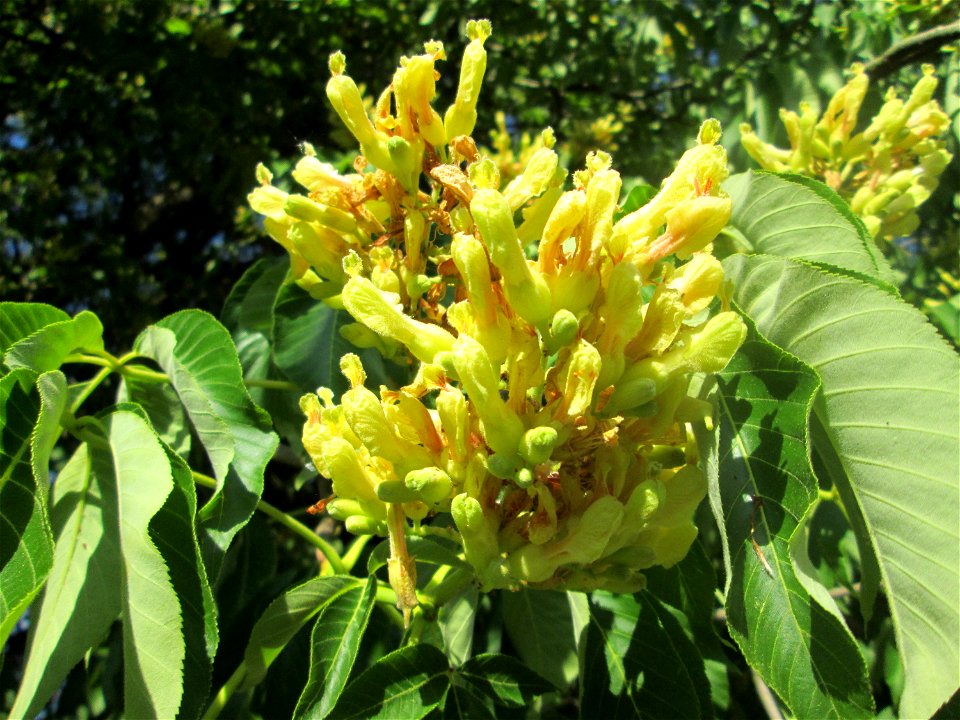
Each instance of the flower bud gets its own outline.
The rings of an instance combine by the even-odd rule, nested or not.
[[[487,519],[479,502],[474,498],[464,493],[454,497],[451,506],[451,514],[461,535],[465,557],[481,576],[486,575],[488,567],[499,559],[499,547],[495,531]]]
[[[538,426],[525,432],[519,446],[519,454],[526,460],[532,464],[539,464],[547,462],[558,442],[559,437],[556,429],[550,426]]]
[[[460,390],[453,388],[441,390],[436,399],[436,406],[446,443],[452,459],[457,462],[463,462],[467,456],[467,442],[469,434],[469,418],[466,400]]]
[[[418,498],[429,505],[437,505],[449,499],[453,488],[453,484],[448,474],[436,467],[430,466],[408,472],[404,479],[404,486],[415,493]]]
[[[419,496],[414,490],[409,488],[403,481],[397,480],[387,480],[379,484],[376,489],[377,495],[379,499],[385,502],[396,503],[405,503],[417,500]]]
[[[354,535],[376,535],[383,536],[387,535],[387,530],[386,526],[383,522],[367,516],[358,515],[354,515],[346,518],[344,522],[346,531]]]

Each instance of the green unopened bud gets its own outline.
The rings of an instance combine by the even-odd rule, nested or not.
[[[467,25],[467,35],[472,39],[465,49],[462,62],[459,83],[455,102],[448,110],[444,119],[444,126],[448,140],[461,135],[471,135],[477,119],[476,106],[486,66],[487,55],[483,45],[492,30],[489,20],[470,21]]]
[[[344,521],[346,530],[354,535],[378,535],[383,536],[387,535],[387,529],[385,523],[376,520],[367,516],[354,515],[349,517]]]
[[[518,487],[526,489],[532,486],[535,479],[533,472],[529,468],[523,467],[516,471],[513,477],[513,481]]]
[[[513,479],[515,475],[518,458],[516,454],[512,453],[493,453],[486,458],[485,465],[488,471],[497,478],[506,480]]]
[[[357,224],[356,219],[353,215],[337,208],[332,207],[300,195],[289,195],[284,206],[285,212],[292,217],[308,222],[314,222],[340,232],[347,233],[353,233],[357,231]]]
[[[457,462],[467,459],[467,444],[469,433],[469,418],[466,400],[460,390],[455,388],[441,390],[436,400],[437,412],[440,418],[441,427],[446,438],[447,446],[451,456]]]
[[[548,347],[552,353],[572,343],[577,337],[579,330],[579,323],[575,315],[567,309],[560,309],[554,315],[551,321]]]
[[[408,503],[419,499],[418,494],[407,486],[403,481],[397,480],[390,480],[379,483],[376,490],[378,498],[384,502],[397,503]]]
[[[499,559],[499,545],[493,528],[485,516],[481,505],[477,500],[464,493],[454,497],[451,506],[451,514],[461,535],[466,559],[480,574],[485,574],[488,566]]]
[[[327,503],[325,508],[329,515],[335,519],[343,521],[352,516],[357,515],[363,516],[366,512],[358,501],[342,498],[335,498]]]
[[[405,486],[416,494],[421,500],[431,505],[437,505],[449,499],[453,484],[449,476],[442,470],[433,466],[429,466],[407,473],[404,479]]]
[[[530,429],[524,434],[519,446],[519,453],[524,459],[533,464],[540,464],[548,461],[552,452],[556,446],[559,438],[557,430],[549,426],[541,426]]]
[[[628,410],[641,407],[651,402],[657,396],[657,385],[655,381],[646,377],[640,377],[626,381],[622,381],[616,384],[614,392],[603,409],[606,415],[620,414]]]
[[[665,489],[665,500],[653,521],[656,525],[669,526],[685,523],[690,521],[694,512],[707,493],[707,482],[704,473],[694,465],[686,465],[664,481]]]

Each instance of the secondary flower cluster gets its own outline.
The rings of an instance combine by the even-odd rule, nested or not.
[[[267,230],[290,253],[294,279],[331,305],[345,308],[357,322],[344,333],[358,346],[376,346],[386,355],[420,361],[414,380],[398,390],[368,390],[359,358],[347,354],[340,365],[351,386],[337,402],[329,388],[304,397],[304,444],[319,471],[332,480],[334,497],[325,508],[352,532],[390,535],[390,578],[405,611],[415,605],[415,566],[406,549],[405,536],[436,515],[447,520],[482,588],[535,586],[634,591],[643,586],[643,568],[677,563],[698,534],[691,518],[707,487],[686,423],[705,417],[710,408],[687,394],[692,374],[722,370],[745,336],[745,325],[734,311],[709,312],[723,284],[722,266],[709,252],[710,243],[730,217],[731,203],[719,189],[727,171],[716,120],[703,123],[697,142],[647,205],[621,218],[617,210],[622,181],[606,153],[591,153],[570,183],[546,130],[511,181],[502,184],[498,164],[480,154],[472,137],[490,23],[471,22],[456,100],[442,118],[434,109],[435,63],[444,57],[441,45],[429,42],[423,55],[404,59],[370,118],[339,54],[332,56],[328,97],[362,148],[355,175],[341,176],[308,153],[293,173],[309,194],[290,196],[271,186],[264,170],[250,203],[266,216]]]
[[[860,108],[869,86],[869,79],[860,64],[852,66],[852,79],[835,94],[819,121],[808,103],[800,103],[800,114],[781,108],[780,117],[786,128],[791,148],[783,149],[764,142],[745,124],[740,127],[743,147],[764,169],[795,172],[819,178],[845,198],[876,239],[888,239],[911,234],[920,225],[916,210],[938,186],[938,178],[952,158],[942,139],[949,125],[949,118],[932,97],[937,85],[933,67],[928,65],[906,101],[898,98],[893,87],[887,93],[884,105],[863,131],[855,133]]]

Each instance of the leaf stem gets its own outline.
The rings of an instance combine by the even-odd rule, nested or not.
[[[309,528],[274,506],[261,499],[257,504],[256,509],[260,511],[321,551],[328,562],[333,574],[349,575],[349,570],[335,548],[324,539]],[[216,489],[217,485],[216,479],[198,472],[192,471],[193,478],[196,484],[211,489]]]
[[[277,390],[301,392],[301,388],[295,384],[287,381],[249,378],[251,379],[244,379],[245,386],[249,388],[259,388],[271,390]]]
[[[105,365],[95,376],[88,381],[83,389],[75,399],[70,408],[70,413],[75,414],[82,405],[101,383],[112,374],[113,368]]]
[[[213,698],[212,702],[203,716],[202,720],[215,720],[226,705],[245,677],[244,665],[242,663],[234,672]]]

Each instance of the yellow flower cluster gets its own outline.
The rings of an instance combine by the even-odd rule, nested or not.
[[[869,79],[860,64],[852,66],[852,79],[835,94],[819,121],[808,103],[801,103],[799,114],[782,108],[779,115],[786,128],[791,148],[783,149],[762,141],[746,123],[740,127],[743,147],[764,169],[800,173],[821,179],[849,202],[853,211],[861,217],[875,239],[888,239],[911,234],[920,223],[916,210],[937,187],[939,177],[952,158],[941,139],[949,127],[949,118],[932,98],[937,85],[933,67],[928,65],[906,101],[897,97],[895,89],[890,88],[880,111],[861,132],[855,132],[860,108],[869,86]]]
[[[357,322],[348,334],[354,342],[420,361],[414,380],[398,390],[370,391],[358,357],[347,354],[340,365],[351,386],[337,402],[329,388],[304,397],[304,444],[319,471],[332,480],[335,497],[325,507],[352,532],[390,535],[390,578],[404,611],[416,605],[414,565],[406,550],[405,535],[425,530],[424,520],[445,514],[482,588],[535,586],[634,591],[643,586],[643,568],[677,563],[698,534],[691,518],[707,487],[687,425],[709,414],[709,406],[687,395],[692,375],[721,370],[743,341],[746,326],[729,309],[711,314],[724,274],[709,245],[730,217],[731,203],[719,188],[728,170],[716,120],[704,122],[697,142],[646,206],[619,218],[620,179],[607,153],[592,153],[569,183],[548,129],[524,159],[521,171],[504,184],[497,164],[479,153],[472,138],[490,23],[472,21],[456,99],[443,117],[432,107],[440,45],[428,42],[426,54],[404,59],[370,118],[339,54],[332,57],[328,97],[362,148],[355,176],[340,176],[308,154],[293,174],[309,191],[307,196],[282,194],[264,174],[250,201],[266,218],[267,230],[290,252],[294,278],[328,303],[345,308]]]

